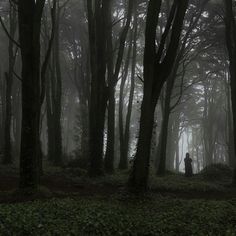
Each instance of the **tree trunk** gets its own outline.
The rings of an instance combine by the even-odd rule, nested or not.
[[[48,156],[48,160],[53,163],[55,152],[55,146],[54,137],[55,137],[54,133],[55,127],[54,129],[53,114],[53,110],[52,105],[53,105],[52,101],[51,92],[50,94],[51,86],[52,86],[50,80],[47,80],[46,91],[46,101],[47,119],[47,130],[48,140],[47,144]]]
[[[236,25],[233,11],[233,7],[232,0],[225,0],[226,16],[225,22],[226,26],[226,42],[228,50],[230,65],[230,76],[231,96],[232,109],[233,119],[233,123],[234,143],[234,155],[236,152],[236,102],[236,69],[235,71],[236,63],[236,49],[235,45],[236,41]],[[236,184],[236,155],[234,158],[234,172],[233,183]]]
[[[129,70],[130,58],[132,50],[132,35],[130,38],[130,42],[127,54],[127,57],[125,62],[124,71],[121,81],[120,87],[119,102],[119,132],[120,150],[120,154],[119,169],[127,169],[128,167],[128,159],[127,161],[125,157],[124,134],[124,120],[123,122],[124,114],[123,110],[124,106],[124,91],[125,83],[126,83]]]
[[[104,132],[105,114],[107,98],[108,96],[106,84],[106,65],[107,27],[111,27],[107,25],[110,6],[110,1],[106,0],[102,1],[102,3],[98,2],[97,1],[93,7],[91,0],[87,0],[88,17],[89,33],[90,53],[91,75],[90,105],[89,110],[89,141],[90,159],[89,176],[98,176],[103,174],[103,152]]]
[[[151,99],[150,95],[145,95],[143,99],[141,110],[140,127],[139,137],[138,142],[136,156],[134,162],[132,173],[130,177],[130,185],[140,191],[146,191],[147,189],[148,178],[149,170],[150,152],[151,142],[153,127],[155,109],[156,105],[156,101],[151,100]]]
[[[62,163],[62,142],[61,119],[61,107],[62,85],[62,81],[60,59],[60,45],[59,41],[60,33],[60,10],[59,3],[58,0],[55,4],[55,21],[53,25],[53,29],[54,31],[52,37],[53,41],[52,50],[53,48],[52,59],[50,65],[50,73],[46,74],[51,79],[47,81],[46,92],[46,102],[47,116],[48,150],[48,158],[51,163],[55,166],[60,166]]]
[[[108,62],[107,62],[108,84],[108,95],[107,114],[108,118],[107,119],[107,142],[106,151],[105,155],[104,162],[105,171],[110,174],[114,172],[114,159],[115,137],[115,89],[116,83],[113,72],[114,67],[114,63],[113,61],[114,59],[113,46],[112,27],[109,27],[109,25],[112,25],[112,17],[111,8],[109,8],[108,11],[108,16],[109,22],[108,20],[107,39],[107,46],[106,55]]]
[[[168,131],[170,112],[170,106],[172,90],[173,86],[172,84],[174,84],[171,80],[171,78],[170,77],[167,81],[166,94],[165,101],[163,119],[161,129],[160,142],[160,146],[159,159],[160,159],[158,168],[157,173],[159,175],[164,175],[166,170],[166,151],[168,135]],[[174,79],[173,80],[174,82]]]
[[[88,158],[89,154],[87,153],[89,152],[88,147],[88,136],[89,132],[88,127],[88,119],[89,121],[88,112],[88,105],[85,100],[85,102],[80,104],[81,108],[80,109],[81,113],[82,125],[81,144],[81,151],[83,156],[87,158]]]
[[[54,105],[55,110],[54,111],[54,123],[55,131],[54,129],[55,141],[55,148],[54,165],[59,166],[62,164],[62,141],[61,120],[61,111],[62,83],[61,69],[60,60],[60,45],[59,41],[60,33],[60,17],[59,0],[57,3],[57,12],[55,28],[55,34],[54,55],[55,59],[56,75],[54,78],[56,78],[55,84],[55,89],[56,91],[54,99],[55,104]]]
[[[227,128],[226,126],[227,132],[226,130],[227,135],[227,139],[228,155],[228,163],[230,167],[233,167],[234,165],[234,155],[235,157],[234,148],[234,137],[232,121],[232,112],[231,99],[230,90],[230,86],[226,81],[226,85],[225,87],[226,91],[227,103],[227,111],[226,116]]]
[[[164,83],[169,76],[175,61],[177,52],[179,45],[179,41],[186,9],[188,5],[188,1],[174,1],[172,8],[174,15],[170,14],[165,32],[162,36],[160,45],[157,54],[156,51],[156,29],[158,25],[159,14],[161,9],[161,1],[153,0],[149,1],[146,24],[145,39],[144,62],[144,93],[141,111],[139,137],[133,169],[129,180],[130,186],[141,191],[146,191],[147,189],[149,167],[151,143],[154,119],[155,108],[162,88]],[[163,60],[163,52],[166,41],[166,35],[170,29],[172,27],[172,33],[170,38],[170,42]],[[174,20],[172,17],[175,15]]]
[[[125,127],[124,140],[124,150],[122,158],[121,156],[120,168],[122,169],[126,169],[128,166],[128,155],[129,151],[130,131],[130,124],[132,112],[133,102],[134,93],[135,85],[135,78],[137,51],[137,43],[138,19],[138,14],[137,7],[135,4],[134,11],[135,12],[134,19],[134,30],[132,44],[133,42],[133,51],[132,60],[131,77],[131,81],[129,98],[128,107],[127,111]]]
[[[105,158],[104,163],[106,172],[109,173],[113,173],[114,171],[114,151],[115,145],[114,147],[115,141],[115,89],[113,86],[109,88],[109,93],[108,112],[108,124],[107,131],[108,129],[107,138],[107,145]]]
[[[14,105],[15,109],[14,116],[15,129],[14,134],[14,141],[15,139],[14,146],[14,158],[15,156],[16,160],[19,160],[20,151],[21,135],[21,90],[17,85],[17,91],[15,91],[15,100]]]
[[[9,75],[9,73],[5,73],[6,81],[6,110],[5,114],[6,114],[5,118],[5,122],[4,129],[5,127],[4,136],[4,151],[3,164],[8,164],[12,163],[12,157],[11,132],[11,127],[12,109],[11,93],[12,89],[13,77],[12,71]]]
[[[44,4],[44,0],[35,2],[33,1],[30,2],[26,0],[19,0],[18,3],[19,29],[22,63],[22,121],[21,144],[20,167],[20,188],[30,192],[37,189],[39,181],[38,174],[38,169],[37,165],[40,152],[39,132],[41,107],[40,94],[40,42],[41,20]]]
[[[14,45],[13,41],[9,38],[8,53],[8,64],[9,68],[7,73],[5,73],[6,85],[6,110],[5,115],[6,113],[5,119],[5,123],[4,127],[5,129],[4,133],[5,137],[5,142],[4,155],[3,164],[8,164],[12,163],[12,154],[11,135],[11,131],[12,111],[12,98],[11,100],[13,81],[13,74],[16,56],[16,53],[14,56]],[[16,30],[16,12],[13,6],[10,6],[9,16],[10,20],[10,26],[9,33],[11,38],[14,39],[15,34]]]
[[[0,110],[1,108],[0,125],[0,130],[3,132],[0,132],[0,152],[2,155],[2,151],[4,150],[4,127],[5,113],[4,115],[5,111],[5,89],[4,81],[2,78],[1,66],[0,68],[0,97],[1,103]]]
[[[175,142],[175,162],[176,172],[179,172],[180,159],[179,156],[179,142],[178,138]]]

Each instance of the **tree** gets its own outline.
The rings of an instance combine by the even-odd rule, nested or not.
[[[65,5],[59,6],[59,1],[56,1],[54,8],[54,12],[51,18],[53,20],[52,24],[53,34],[52,55],[50,63],[50,73],[47,73],[47,76],[51,79],[47,81],[46,92],[47,117],[48,139],[48,152],[49,160],[56,166],[60,166],[62,163],[62,142],[61,119],[61,110],[62,102],[61,104],[62,96],[62,79],[60,57],[60,19],[61,11]],[[55,20],[53,18],[55,13]]]
[[[110,20],[108,34],[107,49],[108,47],[107,54],[107,58],[109,58],[107,67],[108,69],[108,121],[107,148],[105,158],[105,167],[106,171],[112,173],[114,170],[114,156],[115,134],[115,89],[118,79],[121,67],[125,48],[125,44],[129,29],[133,11],[133,5],[136,4],[134,0],[128,0],[128,7],[126,21],[120,35],[119,40],[119,46],[116,59],[114,64],[114,57],[112,52],[114,51],[112,40],[112,30],[111,9],[109,14],[110,14],[109,18]]]
[[[40,44],[41,22],[45,1],[45,0],[30,1],[26,0],[18,0],[18,16],[20,47],[21,51],[22,67],[21,77],[22,79],[22,116],[21,139],[20,162],[20,189],[25,190],[30,193],[38,188],[39,178],[39,169],[41,161],[40,126],[41,107],[43,103],[45,95],[45,77],[53,40],[53,30],[52,32],[51,39],[41,68],[40,57]],[[53,1],[53,7],[55,10],[55,1]]]
[[[5,131],[4,133],[5,137],[5,141],[3,164],[7,164],[12,163],[12,148],[11,141],[12,143],[11,136],[11,132],[12,110],[12,100],[11,102],[12,91],[14,72],[14,67],[17,55],[17,52],[18,48],[15,49],[14,41],[13,43],[12,39],[14,39],[17,27],[17,16],[16,11],[13,5],[11,4],[10,3],[9,12],[9,25],[10,23],[9,32],[9,36],[8,55],[9,56],[8,63],[9,69],[8,67],[8,72],[5,73],[6,85],[6,102]]]
[[[233,123],[234,143],[234,148],[236,151],[236,98],[236,25],[233,4],[232,0],[224,0],[225,5],[225,9],[226,15],[225,14],[226,35],[226,43],[228,51],[229,58],[230,64],[229,66],[230,70],[230,77],[231,97],[232,109],[233,119]],[[234,172],[233,183],[236,184],[236,158],[234,158]]]
[[[137,146],[137,150],[132,171],[129,182],[131,186],[143,190],[147,190],[148,174],[149,170],[150,150],[154,119],[154,114],[158,98],[159,98],[162,87],[169,75],[174,63],[179,45],[179,41],[185,14],[188,4],[188,0],[178,1],[174,1],[171,9],[164,33],[162,35],[159,46],[158,51],[156,49],[156,31],[158,24],[159,15],[161,10],[162,1],[150,0],[149,2],[146,22],[145,41],[144,64],[144,91],[141,112],[139,137]],[[166,52],[165,51],[165,46],[167,47]],[[168,37],[170,33],[172,35]]]
[[[128,156],[130,137],[130,127],[132,110],[135,85],[135,74],[137,58],[137,47],[138,25],[138,7],[136,1],[134,4],[134,12],[133,31],[131,37],[131,43],[130,47],[128,51],[127,60],[127,67],[129,64],[129,59],[131,52],[131,48],[132,50],[132,56],[131,75],[130,80],[131,80],[127,112],[124,127],[123,126],[123,102],[124,98],[123,97],[123,93],[125,82],[128,72],[128,68],[126,69],[127,71],[126,75],[123,76],[121,83],[120,97],[119,114],[120,118],[119,122],[120,130],[120,157],[119,168],[122,169],[127,169],[128,167]]]
[[[90,105],[89,110],[89,139],[90,163],[89,172],[90,176],[97,176],[103,174],[103,153],[104,131],[106,105],[108,94],[106,83],[106,60],[107,34],[109,18],[109,12],[111,1],[109,0],[103,0],[95,1],[87,0],[88,19],[89,39],[90,53],[91,75]]]
[[[182,38],[173,68],[171,73],[166,82],[164,109],[163,110],[163,118],[160,135],[158,147],[158,158],[159,163],[157,171],[157,174],[161,175],[165,174],[167,157],[166,152],[168,137],[168,133],[169,121],[171,113],[178,105],[181,100],[184,90],[184,79],[188,65],[192,63],[190,62],[195,59],[198,53],[192,52],[195,46],[194,40],[199,36],[196,29],[198,27],[198,23],[200,19],[205,6],[208,0],[201,2],[196,6],[200,9],[196,12],[195,5],[192,5],[193,9],[190,8],[186,17],[186,22],[188,25],[187,29],[185,29],[185,34]],[[177,81],[180,76],[179,89],[179,95],[176,99],[172,99],[172,94]],[[203,50],[204,43],[201,44],[199,43]],[[174,137],[178,139],[178,135]],[[178,153],[176,153],[176,157],[178,157]],[[193,34],[194,29],[195,33]],[[178,140],[174,141],[178,142]],[[174,163],[174,161],[171,162]]]
[[[40,108],[40,43],[41,21],[42,14],[45,1],[41,0],[36,1],[19,0],[18,4],[19,24],[19,30],[22,64],[22,127],[21,144],[20,167],[20,188],[26,189],[27,188],[33,189],[37,188],[38,182],[38,175],[37,162],[39,158],[40,150],[39,134],[40,114],[41,109]]]

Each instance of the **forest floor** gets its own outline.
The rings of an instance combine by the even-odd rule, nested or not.
[[[39,194],[29,198],[18,194],[16,190],[18,185],[18,169],[12,166],[4,167],[0,166],[0,235],[126,235],[222,235],[236,235],[236,188],[231,185],[231,179],[228,173],[211,173],[206,175],[202,174],[187,178],[180,174],[169,173],[163,177],[150,176],[150,192],[142,196],[137,196],[126,192],[126,184],[128,177],[128,172],[126,171],[90,180],[81,169],[46,168],[41,181],[41,190]]]

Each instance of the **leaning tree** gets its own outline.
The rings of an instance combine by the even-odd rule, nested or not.
[[[174,64],[177,52],[184,19],[186,10],[188,6],[188,0],[179,1],[175,0],[172,5],[165,29],[161,37],[158,49],[157,45],[156,33],[158,25],[159,17],[161,11],[162,1],[160,0],[150,0],[149,2],[146,23],[145,40],[144,63],[144,91],[141,112],[139,137],[137,146],[137,150],[132,171],[129,182],[131,187],[137,188],[141,190],[147,190],[147,185],[149,168],[151,141],[153,128],[155,108],[162,88],[164,83],[168,77]]]

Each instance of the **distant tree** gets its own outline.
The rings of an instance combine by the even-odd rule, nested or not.
[[[66,16],[62,21],[62,25],[66,25],[62,30],[65,34],[61,36],[66,39],[66,49],[71,65],[71,77],[76,89],[77,95],[79,99],[78,107],[76,115],[76,122],[75,126],[77,127],[75,137],[76,135],[76,146],[77,154],[85,159],[88,159],[89,155],[89,114],[88,115],[89,109],[90,83],[90,64],[88,50],[89,52],[89,45],[88,38],[87,25],[86,18],[84,14],[85,8],[83,1],[76,1],[76,7],[70,8],[69,14],[72,16],[68,19]],[[67,27],[68,23],[71,27]]]
[[[105,157],[105,171],[112,173],[114,170],[114,158],[115,136],[115,88],[118,81],[124,54],[126,41],[130,26],[131,20],[132,20],[133,6],[137,0],[129,0],[127,9],[126,20],[119,37],[119,45],[117,55],[116,57],[113,52],[115,49],[113,45],[113,41],[112,23],[111,8],[109,12],[110,16],[109,17],[110,20],[109,25],[107,47],[107,55],[108,61],[107,65],[108,77],[108,114],[107,143],[107,147]]]
[[[120,115],[119,113],[120,119],[119,123],[120,129],[119,128],[120,136],[120,157],[119,168],[122,169],[127,169],[128,167],[128,156],[130,140],[130,132],[131,116],[133,107],[133,103],[135,86],[135,76],[137,60],[137,51],[138,29],[138,18],[139,10],[137,2],[135,2],[134,5],[134,13],[133,28],[131,38],[131,44],[128,52],[126,64],[129,65],[131,50],[132,49],[131,71],[130,82],[130,90],[127,111],[126,118],[123,126],[123,105],[124,96],[123,91],[128,72],[127,68],[126,67],[127,72],[124,75],[121,82],[120,101]]]
[[[54,31],[53,34],[52,54],[51,59],[49,65],[50,70],[47,74],[48,78],[46,88],[46,104],[47,112],[48,146],[48,153],[49,159],[53,165],[58,166],[62,165],[62,130],[61,126],[62,92],[62,77],[60,57],[60,23],[61,11],[65,8],[63,3],[61,7],[59,4],[59,1],[57,0],[55,6],[55,18],[52,27]]]

